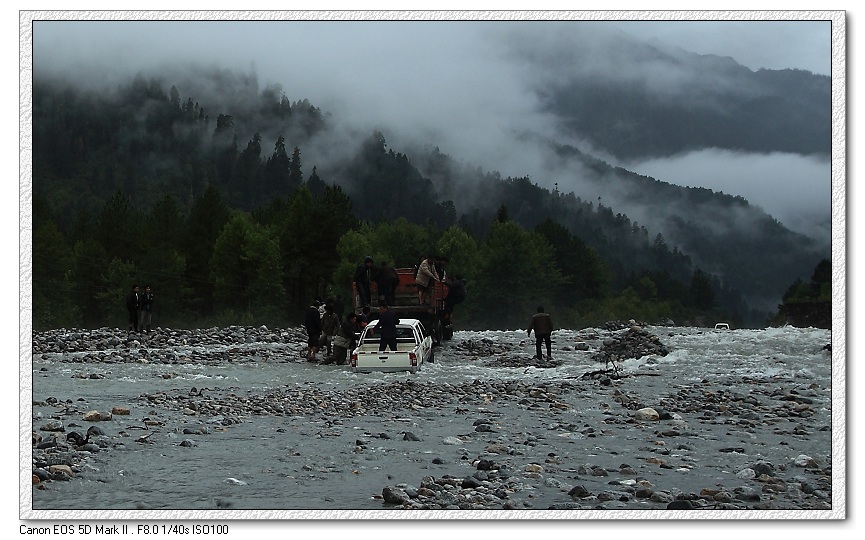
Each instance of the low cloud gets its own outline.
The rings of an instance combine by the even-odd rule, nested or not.
[[[301,148],[306,175],[316,164],[320,172],[350,147],[346,141],[380,130],[393,150],[409,154],[409,149],[436,146],[456,161],[514,177],[526,176],[543,187],[570,191],[590,201],[602,194],[580,191],[591,187],[580,169],[560,163],[545,141],[572,145],[614,164],[672,184],[704,187],[747,198],[792,229],[817,237],[830,238],[830,168],[828,162],[789,154],[758,155],[706,150],[668,159],[624,164],[608,159],[602,152],[560,132],[554,118],[540,111],[537,91],[558,78],[592,74],[607,77],[639,77],[656,92],[674,96],[692,81],[688,70],[661,62],[637,33],[629,35],[627,23],[528,21],[289,21],[38,21],[34,23],[34,72],[54,72],[96,87],[111,88],[139,73],[177,81],[182,101],[189,97],[207,107],[213,121],[217,113],[234,114],[232,110],[221,110],[218,96],[231,86],[197,76],[183,84],[183,74],[219,71],[233,72],[234,84],[246,77],[262,89],[278,84],[291,102],[304,99],[331,116],[335,131]],[[653,27],[657,39],[686,33],[691,26],[685,23]],[[694,56],[666,40],[652,46],[683,59]],[[276,133],[262,133],[262,152],[269,156]],[[253,134],[238,133],[241,150]],[[644,56],[633,60],[630,54],[642,49]],[[720,53],[721,44],[703,52]],[[713,26],[711,31],[723,36],[722,28]],[[741,43],[745,34],[735,33]]]
[[[649,160],[622,165],[635,172],[681,186],[706,188],[732,195],[742,196],[753,205],[758,206],[792,230],[817,239],[828,240],[831,236],[831,172],[828,160],[809,156],[781,153],[764,154],[742,153],[716,149],[705,149],[670,158]]]

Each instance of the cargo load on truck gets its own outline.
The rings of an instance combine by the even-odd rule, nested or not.
[[[447,327],[443,322],[445,307],[445,300],[448,290],[446,285],[438,281],[433,281],[427,291],[424,305],[419,303],[418,286],[416,282],[413,268],[395,268],[398,281],[392,295],[391,302],[388,302],[388,309],[395,312],[400,319],[417,319],[429,333],[432,337],[434,344],[439,345],[442,340],[451,339],[453,332],[449,315]],[[378,312],[378,308],[381,298],[377,284],[373,281],[370,285],[370,306],[373,317]],[[364,306],[357,285],[353,282],[352,291],[352,306],[355,313],[362,314]]]

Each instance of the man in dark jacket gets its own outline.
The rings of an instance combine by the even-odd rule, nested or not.
[[[379,267],[374,279],[377,285],[379,297],[383,297],[384,302],[391,306],[395,305],[395,290],[399,282],[399,278],[396,270],[385,262],[382,262]]]
[[[323,315],[321,315],[321,334],[319,346],[326,348],[326,359],[332,355],[333,347],[333,336],[336,334],[340,324],[340,320],[333,310],[332,304],[325,304],[325,310]]]
[[[333,306],[334,312],[340,319],[342,322],[345,310],[345,305],[341,297],[341,295],[337,294],[333,302]]]
[[[150,332],[151,328],[153,305],[155,298],[150,286],[146,285],[144,294],[140,296],[140,306],[139,331]]]
[[[448,292],[444,302],[445,312],[452,312],[455,305],[460,303],[465,300],[467,291],[466,290],[466,283],[460,274],[456,274],[455,279],[445,282],[448,288]]]
[[[451,339],[453,328],[453,316],[454,306],[464,301],[466,297],[466,282],[458,273],[454,279],[449,279],[444,283],[447,287],[447,293],[444,299],[444,307],[441,314],[441,318],[443,329],[448,332],[446,339]]]
[[[356,285],[357,290],[360,297],[360,305],[370,304],[371,300],[371,293],[370,286],[372,281],[374,281],[376,269],[373,265],[373,259],[367,255],[362,264],[358,266],[352,279]]]
[[[333,355],[322,362],[322,364],[330,364],[335,363],[338,365],[344,365],[347,361],[347,354],[355,348],[355,335],[357,315],[351,312],[345,320],[341,322],[333,341]]]
[[[316,299],[306,310],[304,325],[308,334],[307,343],[307,362],[316,362],[316,357],[319,347],[319,341],[322,330],[321,316],[319,311],[320,301]]]
[[[397,324],[399,324],[399,319],[394,311],[389,310],[386,303],[382,303],[379,307],[380,311],[379,318],[374,327],[373,330],[380,333],[380,340],[379,351],[384,351],[387,346],[394,352],[397,352]]]
[[[141,296],[139,292],[139,288],[137,284],[133,284],[131,291],[126,298],[126,305],[129,316],[128,320],[129,324],[129,332],[135,331],[139,331],[139,311],[141,307]]]
[[[546,343],[547,359],[551,359],[551,334],[553,330],[553,324],[550,315],[545,313],[543,306],[539,306],[530,323],[527,331],[529,338],[534,329],[536,337],[536,351],[537,359],[540,360],[543,358],[541,352],[542,342]]]

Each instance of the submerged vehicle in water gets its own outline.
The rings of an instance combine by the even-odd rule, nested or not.
[[[353,372],[389,372],[408,371],[415,373],[427,362],[434,363],[433,339],[418,319],[400,319],[396,326],[396,350],[380,350],[381,337],[375,331],[375,326],[372,322],[362,331],[357,348],[351,353],[350,365]]]

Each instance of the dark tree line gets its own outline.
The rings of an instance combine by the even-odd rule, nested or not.
[[[594,325],[617,318],[692,321],[697,316],[719,317],[715,280],[697,267],[686,282],[677,281],[666,272],[641,272],[619,289],[609,264],[593,249],[552,219],[528,230],[508,217],[507,207],[501,206],[482,239],[456,224],[442,230],[432,225],[422,226],[401,218],[395,221],[362,222],[354,216],[351,199],[337,186],[328,186],[316,197],[305,181],[289,198],[275,197],[268,205],[250,213],[229,208],[216,188],[208,188],[186,213],[172,196],[166,196],[148,209],[137,209],[121,191],[114,194],[95,217],[82,211],[66,232],[42,195],[33,196],[33,312],[35,328],[117,326],[123,322],[123,299],[131,284],[150,285],[156,294],[154,321],[159,326],[184,327],[220,324],[296,324],[309,300],[315,296],[349,296],[352,270],[365,253],[398,267],[411,267],[419,253],[439,253],[451,258],[450,273],[468,277],[471,295],[461,309],[463,327],[514,327],[540,303],[555,311],[564,325]]]
[[[829,259],[822,259],[815,267],[809,281],[797,279],[788,287],[782,298],[782,302],[778,307],[778,312],[771,322],[775,325],[790,324],[796,326],[812,326],[820,328],[832,328],[831,302],[832,298],[832,285],[831,263]]]

